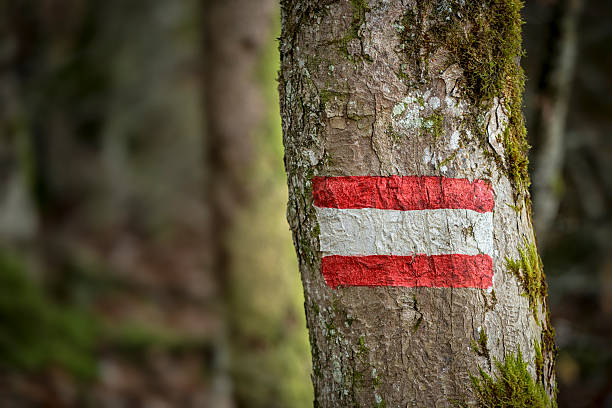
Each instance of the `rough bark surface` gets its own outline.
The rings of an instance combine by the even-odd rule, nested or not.
[[[511,159],[504,137],[510,115],[501,90],[486,104],[476,104],[467,86],[469,75],[453,57],[455,51],[432,39],[437,25],[450,20],[466,33],[471,20],[461,15],[463,2],[382,0],[368,2],[361,0],[324,2],[303,0],[284,2],[282,13],[280,95],[289,189],[288,217],[299,258],[312,351],[315,406],[329,407],[350,406],[451,406],[454,401],[474,402],[468,373],[476,373],[479,366],[491,373],[493,358],[503,361],[506,355],[521,350],[533,376],[544,378],[550,394],[553,381],[551,351],[555,346],[544,346],[544,364],[536,363],[535,343],[543,343],[542,328],[547,329],[545,300],[531,305],[523,285],[508,268],[506,260],[519,258],[519,249],[535,243],[525,190],[510,173]],[[335,290],[326,285],[321,272],[320,232],[312,196],[313,176],[364,176],[412,175],[435,176],[488,180],[495,191],[493,254],[493,289],[402,287],[341,287]],[[477,2],[485,12],[495,2]],[[485,342],[476,347],[483,331]]]

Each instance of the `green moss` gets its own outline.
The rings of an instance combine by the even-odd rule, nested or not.
[[[323,89],[319,92],[320,110],[324,111],[328,103],[333,99],[337,99],[343,104],[345,103],[348,96],[346,93],[331,90],[327,89]]]
[[[481,329],[478,341],[471,339],[471,347],[474,352],[480,356],[486,358],[490,362],[490,357],[489,350],[487,346],[488,337],[484,329]]]
[[[338,44],[340,53],[345,58],[354,62],[358,59],[361,59],[369,62],[373,62],[372,57],[362,51],[356,56],[351,54],[348,49],[348,43],[354,39],[360,39],[359,30],[365,21],[365,13],[371,11],[366,0],[350,0],[353,11],[351,24],[347,33],[334,43]]]
[[[556,357],[557,349],[555,343],[555,337],[556,335],[555,330],[550,321],[549,312],[547,309],[546,319],[545,324],[542,331],[542,342],[541,347],[543,355],[550,355],[553,359]]]
[[[338,331],[333,322],[325,322],[326,332],[326,338],[330,341],[332,341],[338,337]]]
[[[546,316],[541,335],[541,342],[536,349],[536,366],[538,373],[538,377],[546,384],[545,372],[544,367],[548,367],[549,374],[555,372],[555,362],[558,351],[555,342],[555,331],[550,321],[550,317],[548,309],[546,311]],[[557,392],[556,384],[551,384],[551,387],[548,391],[552,393],[555,397]],[[538,368],[538,358],[541,362]],[[539,359],[538,355],[542,357]]]
[[[529,300],[530,309],[536,322],[541,325],[542,329],[540,341],[535,342],[535,356],[536,373],[538,380],[549,387],[547,391],[554,394],[554,384],[549,384],[550,379],[545,377],[554,373],[554,368],[557,349],[555,343],[555,332],[550,321],[550,317],[548,308],[546,304],[546,295],[547,289],[546,278],[542,266],[542,262],[537,252],[536,246],[525,241],[525,246],[519,249],[519,260],[506,259],[506,263],[508,268],[516,277],[520,283],[525,295]],[[539,318],[540,315],[539,310],[543,310],[545,318],[542,323]]]
[[[434,140],[438,140],[442,136],[443,132],[443,128],[444,118],[440,113],[435,112],[430,115],[422,119],[421,130],[433,136]]]
[[[315,224],[312,230],[312,236],[315,237],[315,238],[320,236],[320,227],[318,223],[316,224]]]
[[[364,336],[360,336],[358,342],[358,356],[362,361],[366,360],[369,354],[369,349],[366,345],[365,342],[365,338]]]
[[[391,125],[388,125],[388,126],[385,133],[390,136],[391,136],[394,142],[399,142],[399,141],[401,138],[402,137],[400,133],[396,132]]]
[[[354,38],[358,38],[358,32],[359,28],[365,21],[365,13],[370,11],[370,9],[367,0],[350,0],[353,10],[353,19],[351,25],[351,30]]]
[[[505,161],[496,158],[499,165],[505,164],[509,176],[518,192],[523,193],[529,185],[529,177],[527,169],[527,153],[529,148],[521,108],[521,97],[524,85],[524,75],[517,59],[522,55],[521,36],[522,21],[520,12],[523,5],[521,0],[489,0],[477,2],[424,0],[415,10],[408,7],[398,25],[404,28],[398,31],[401,43],[401,48],[416,73],[416,80],[421,81],[432,53],[441,48],[448,51],[448,66],[455,64],[462,69],[465,82],[463,88],[466,96],[475,108],[468,124],[475,136],[479,138],[485,152],[488,146],[483,114],[491,108],[494,98],[498,97],[508,114],[507,128],[504,133]]]
[[[516,204],[510,204],[506,203],[507,206],[513,209],[516,213],[520,213],[522,209],[522,202],[520,202]]]
[[[520,259],[515,260],[506,257],[506,266],[515,276],[520,283],[525,295],[529,300],[529,305],[535,320],[539,322],[538,314],[541,304],[546,297],[547,287],[541,259],[538,254],[536,246],[525,241],[525,248],[519,248]]]
[[[477,399],[477,406],[490,408],[497,407],[520,408],[549,408],[555,405],[548,396],[542,384],[532,378],[527,368],[527,364],[523,359],[520,349],[516,355],[506,354],[504,363],[495,360],[495,366],[498,372],[493,378],[481,368],[478,376],[470,374],[473,389]]]
[[[354,370],[353,373],[352,383],[354,387],[358,389],[363,388],[365,382],[364,379],[364,374],[362,371]]]
[[[491,291],[491,299],[490,303],[489,300],[487,296],[483,296],[484,301],[485,305],[485,310],[488,311],[492,311],[497,303],[496,293],[494,289],[492,290]]]
[[[421,314],[417,319],[417,320],[414,324],[412,328],[412,332],[415,333],[417,332],[419,328],[423,321],[423,315]]]
[[[536,339],[534,342],[535,355],[536,377],[538,379],[542,378],[543,372],[543,367],[544,361],[542,351],[540,344]]]
[[[455,159],[456,155],[457,155],[457,151],[453,152],[453,153],[443,160],[437,165],[437,167],[438,171],[442,167],[446,165]]]

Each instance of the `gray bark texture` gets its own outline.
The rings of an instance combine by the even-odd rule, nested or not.
[[[355,406],[417,407],[452,406],[455,402],[476,404],[469,373],[477,374],[479,367],[495,375],[495,361],[521,351],[532,377],[540,379],[550,395],[554,386],[552,330],[548,323],[543,274],[535,295],[525,267],[513,273],[507,259],[518,259],[535,245],[526,180],[521,173],[526,149],[520,105],[522,74],[517,64],[520,54],[520,3],[516,1],[435,1],[366,0],[318,1],[303,0],[282,2],[281,67],[279,86],[289,189],[288,217],[298,255],[305,296],[305,307],[312,351],[315,406],[328,407]],[[417,175],[489,180],[495,192],[494,225],[493,290],[456,288],[360,287],[328,288],[321,273],[320,233],[313,204],[311,180],[315,176],[358,176]],[[477,69],[494,66],[502,57],[511,62],[504,68],[480,75]],[[516,44],[505,44],[510,34],[518,37]],[[538,280],[541,274],[536,253],[535,267]],[[506,26],[519,28],[509,34],[503,31]],[[538,361],[536,348],[541,348],[544,356]],[[486,76],[498,85],[484,84]],[[492,62],[478,65],[482,59]]]

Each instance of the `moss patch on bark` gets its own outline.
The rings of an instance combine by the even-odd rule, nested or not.
[[[447,66],[456,64],[463,72],[465,97],[476,107],[468,124],[481,140],[484,147],[488,141],[483,119],[485,114],[492,106],[496,97],[503,107],[508,118],[502,142],[505,150],[505,160],[498,159],[498,164],[505,168],[517,191],[522,194],[529,187],[528,161],[527,156],[529,148],[521,107],[521,97],[524,86],[524,75],[518,61],[522,55],[521,34],[522,21],[520,11],[523,5],[522,0],[489,0],[476,2],[427,0],[419,3],[416,9],[408,8],[396,26],[401,43],[401,50],[407,57],[407,64],[411,64],[419,74],[416,82],[423,82],[431,55],[441,48],[447,51]]]
[[[525,295],[529,300],[529,304],[535,320],[539,323],[539,316],[540,307],[546,297],[547,291],[547,287],[546,280],[541,259],[537,251],[535,244],[525,242],[525,246],[519,250],[520,259],[514,259],[506,258],[506,265],[520,283]]]
[[[479,369],[479,375],[470,375],[472,386],[476,396],[478,407],[549,408],[557,405],[549,398],[541,382],[533,379],[527,368],[528,364],[523,359],[520,348],[516,355],[507,354],[503,363],[497,360],[494,362],[498,373],[493,377],[486,373],[483,369]]]

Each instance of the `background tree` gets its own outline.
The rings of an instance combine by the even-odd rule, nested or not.
[[[295,260],[284,215],[285,182],[283,177],[280,126],[275,79],[278,63],[273,22],[278,9],[273,2],[123,1],[54,0],[47,2],[0,1],[0,127],[1,132],[0,246],[0,405],[5,406],[266,406],[299,406],[309,401],[307,340],[299,284],[292,266]]]
[[[306,297],[306,311],[313,357],[315,397],[318,406],[379,405],[445,406],[456,400],[499,404],[499,397],[534,406],[547,406],[554,395],[554,343],[546,303],[546,284],[531,225],[527,167],[527,146],[521,106],[523,75],[517,61],[521,54],[521,2],[513,0],[466,2],[370,2],[364,1],[318,2],[306,1],[282,2],[282,14],[280,95],[289,190],[288,218],[294,235]],[[493,287],[489,290],[463,288],[349,287],[331,288],[325,283],[321,270],[323,236],[313,204],[313,176],[387,176],[391,175],[445,177],[486,180],[495,192],[493,227]],[[525,380],[511,391],[499,385],[512,378]],[[430,244],[442,232],[430,229]],[[480,366],[484,371],[470,380],[470,373],[477,373]]]
[[[563,0],[555,3],[548,36],[547,47],[549,53],[540,75],[537,109],[531,140],[534,140],[533,181],[532,191],[534,196],[534,224],[541,244],[544,243],[550,227],[558,212],[562,188],[562,178],[561,171],[563,162],[565,125],[577,53],[577,26],[582,5],[581,0]]]

